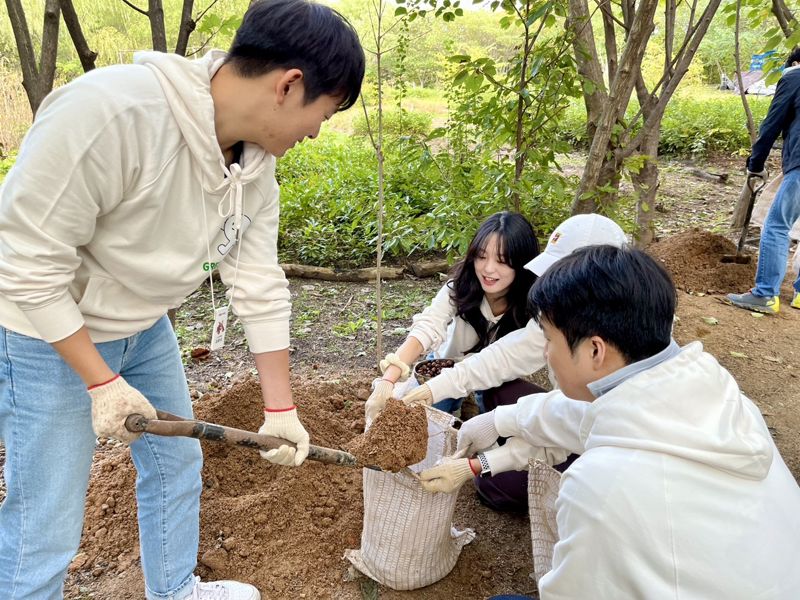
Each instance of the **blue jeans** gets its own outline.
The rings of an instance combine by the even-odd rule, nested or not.
[[[48,343],[0,328],[0,436],[7,452],[4,473],[8,494],[0,509],[0,596],[5,600],[49,600],[63,597],[63,582],[68,565],[78,549],[84,516],[84,505],[95,442],[91,421],[91,400],[82,381]],[[144,435],[131,445],[131,455],[137,471],[136,489],[142,563],[148,600],[182,598],[191,593],[199,540],[199,505],[202,457],[197,439]],[[146,396],[156,408],[190,418],[193,412],[175,335],[165,316],[149,329],[125,339],[97,344],[98,349],[110,367]]]
[[[755,286],[752,290],[753,295],[761,297],[771,297],[780,295],[780,287],[786,272],[790,241],[788,235],[794,223],[800,216],[800,169],[794,169],[785,174],[762,229]],[[800,275],[794,280],[794,290],[800,293]]]

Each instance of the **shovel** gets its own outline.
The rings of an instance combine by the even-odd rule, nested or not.
[[[746,198],[747,205],[740,237],[737,246],[737,253],[734,255],[723,255],[720,260],[721,263],[726,263],[749,264],[752,257],[742,253],[754,205],[757,198],[760,193],[766,185],[766,178],[752,176],[748,176],[740,194],[740,202],[744,202]],[[755,183],[754,180],[760,180],[760,183]]]
[[[140,414],[131,414],[126,418],[125,426],[129,431],[137,433],[141,432],[164,436],[184,436],[265,451],[276,449],[283,445],[297,447],[294,443],[280,438],[202,421],[186,419],[163,411],[157,411],[157,419],[149,419]],[[323,463],[349,467],[364,467],[380,471],[380,467],[360,465],[354,455],[344,451],[311,445],[307,459]]]

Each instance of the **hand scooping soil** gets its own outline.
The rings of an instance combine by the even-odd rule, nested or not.
[[[377,466],[384,470],[395,472],[423,460],[427,452],[428,437],[427,432],[427,419],[424,408],[420,406],[407,407],[399,400],[389,399],[383,411],[377,416],[368,430],[348,443],[344,448],[355,456],[361,465]]]

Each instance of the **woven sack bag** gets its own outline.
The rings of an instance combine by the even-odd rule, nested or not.
[[[552,568],[552,560],[554,547],[558,539],[555,503],[559,492],[561,473],[551,467],[544,462],[532,459],[529,463],[528,492],[529,511],[534,569],[533,575],[537,582]]]
[[[360,550],[346,550],[345,556],[358,570],[381,584],[396,590],[412,590],[432,584],[446,576],[454,567],[463,546],[474,539],[475,533],[470,529],[459,531],[451,525],[458,493],[431,493],[424,491],[417,479],[407,472],[389,473],[363,469],[364,519]],[[456,445],[456,431],[452,428],[453,416],[434,409],[427,409],[428,423],[428,447],[425,459],[410,468],[415,474],[434,466],[444,456],[452,454]]]

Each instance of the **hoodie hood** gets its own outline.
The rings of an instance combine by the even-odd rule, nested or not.
[[[587,449],[602,446],[613,446],[665,453],[709,466],[742,477],[759,480],[765,478],[772,462],[774,445],[763,418],[755,405],[742,394],[735,380],[710,354],[704,352],[700,342],[693,342],[682,349],[679,355],[625,381],[593,402],[581,424],[581,437]]]
[[[211,194],[224,194],[217,205],[220,218],[234,214],[234,228],[237,233],[241,231],[243,208],[243,185],[258,178],[266,167],[274,167],[274,158],[256,144],[246,143],[240,163],[227,167],[215,131],[215,110],[210,88],[211,79],[224,62],[227,53],[217,50],[211,50],[202,59],[192,60],[173,54],[157,52],[139,52],[134,55],[134,63],[146,66],[154,72],[165,94],[168,103],[201,174],[203,190]]]
[[[225,178],[232,175],[227,167],[215,131],[215,111],[210,89],[211,79],[224,62],[227,53],[217,50],[211,50],[202,59],[192,60],[173,54],[150,51],[134,54],[134,63],[146,66],[154,72],[165,94],[167,101],[193,156],[202,170],[205,189],[210,192],[217,192],[223,189]],[[254,179],[268,166],[272,157],[256,144],[245,143],[241,173],[243,183]]]

